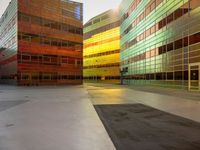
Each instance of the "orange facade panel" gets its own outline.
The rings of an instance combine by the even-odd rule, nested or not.
[[[81,49],[83,48],[81,47],[76,47],[60,48],[60,47],[44,45],[42,46],[39,44],[31,43],[30,45],[30,42],[24,41],[19,41],[19,45],[18,43],[19,48],[18,52],[23,53],[37,54],[42,55],[42,54],[47,55],[47,54],[51,55],[64,56],[71,56],[82,59],[83,58]]]
[[[66,72],[67,71],[71,72],[69,73],[72,74],[77,74],[81,75],[81,71],[80,70],[81,66],[76,66],[76,67],[73,65],[68,64],[66,65],[54,65],[54,66],[46,64],[47,65],[35,64],[27,64],[27,62],[25,62],[21,64],[18,64],[18,71],[21,72],[25,72],[23,71],[28,72],[51,72],[49,73],[54,72],[61,73],[61,74]]]
[[[45,0],[43,1],[39,0],[29,1],[19,0],[18,3],[18,53],[17,57],[18,59],[18,85],[37,85],[60,84],[82,84],[82,61],[83,37],[82,8],[82,4],[80,3],[70,1],[50,0]]]
[[[29,1],[19,0],[19,5],[18,5],[20,12],[23,12],[32,15],[34,15],[46,18],[46,19],[50,19],[67,23],[71,25],[74,25],[78,27],[83,27],[82,21],[81,23],[80,20],[75,19],[71,17],[70,16],[74,15],[70,13],[71,12],[75,11],[81,18],[82,16],[82,10],[83,12],[82,5],[79,9],[80,3],[70,1],[66,2],[59,0],[35,0]],[[64,12],[69,12],[70,15],[62,15],[66,13]]]
[[[45,27],[44,27],[37,25],[32,24],[28,24],[24,22],[19,22],[18,26],[19,25],[20,26],[19,31],[19,32],[23,32],[35,34],[40,35],[38,34],[43,35],[48,35],[46,36],[50,35],[53,38],[57,38],[59,39],[73,41],[78,43],[82,43],[83,39],[83,37],[82,36],[67,32],[65,32],[58,30],[54,29],[52,33],[52,29],[48,27],[49,28]]]

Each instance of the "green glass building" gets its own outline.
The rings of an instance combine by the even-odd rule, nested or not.
[[[200,0],[123,0],[120,7],[121,25],[120,29],[121,39],[121,54],[120,58],[121,64],[121,69],[126,70],[123,74],[124,84],[156,85],[169,86],[193,89],[200,89],[200,16]]]

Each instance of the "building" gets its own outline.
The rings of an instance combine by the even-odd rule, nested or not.
[[[84,68],[83,72],[84,78],[85,80],[96,81],[119,82],[120,74],[120,70],[119,66],[120,62],[120,34],[119,11],[117,10],[109,10],[93,18],[87,22],[84,26],[84,50],[83,55],[84,59],[83,64]]]
[[[82,12],[83,10],[82,5],[83,4],[67,0],[12,0],[0,20],[0,83],[7,83],[19,85],[43,85],[76,84],[82,84],[82,69],[83,29],[83,19]]]
[[[127,0],[123,0],[120,8],[121,24],[120,28],[121,40],[121,54],[120,58],[121,64],[121,68],[128,71],[123,73],[124,81],[125,84],[138,84],[142,85],[146,84],[151,85],[170,86],[182,88],[200,89],[200,22],[200,0]]]

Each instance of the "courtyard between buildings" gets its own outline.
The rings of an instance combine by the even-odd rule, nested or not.
[[[187,92],[185,91],[174,89],[165,89],[156,87],[152,88],[145,87],[123,86],[115,84],[103,84],[85,83],[84,85],[74,86],[54,86],[32,87],[23,87],[0,85],[0,150],[7,150],[67,150],[112,150],[116,149],[110,137],[111,136],[102,122],[94,108],[95,106],[102,105],[127,105],[141,104],[173,115],[200,123],[200,93]]]

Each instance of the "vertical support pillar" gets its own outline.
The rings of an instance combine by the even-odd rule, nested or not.
[[[120,71],[121,75],[120,80],[120,84],[123,85],[123,73],[124,72]]]
[[[200,65],[199,63],[198,70],[198,76],[199,74],[198,81],[198,88],[199,86],[198,90],[200,91]]]
[[[190,91],[191,87],[191,67],[189,63],[188,68],[188,91]]]

